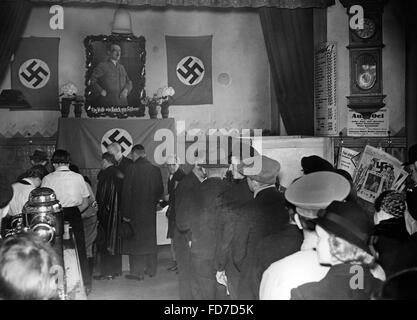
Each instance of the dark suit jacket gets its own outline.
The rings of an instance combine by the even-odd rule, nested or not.
[[[256,249],[254,259],[251,259],[247,267],[243,269],[241,274],[238,292],[238,300],[259,300],[259,293],[260,285],[264,271],[273,263],[290,255],[300,250],[303,240],[303,232],[295,225],[288,224],[284,228],[284,229],[275,234],[272,234],[260,240]]]
[[[368,267],[363,266],[363,288],[352,289],[350,285],[351,280],[355,273],[350,273],[351,264],[340,264],[331,267],[325,277],[320,281],[305,284],[291,290],[291,299],[294,300],[369,300],[373,291],[378,289],[383,282],[375,278],[374,278]]]
[[[191,227],[190,222],[190,218],[193,213],[193,208],[192,208],[195,195],[197,188],[201,183],[192,170],[180,181],[175,191],[175,203],[176,225],[179,231],[186,233]],[[189,234],[187,237],[190,242],[191,239]]]
[[[381,222],[377,225],[375,227],[373,238],[374,246],[379,255],[378,262],[385,271],[388,277],[391,273],[393,266],[396,263],[397,257],[396,257],[398,249],[411,237],[406,229],[404,218],[392,218]]]
[[[283,195],[274,186],[263,190],[258,193],[255,199],[251,200],[244,206],[236,224],[232,246],[232,254],[234,263],[238,270],[242,270],[243,265],[247,259],[253,259],[258,244],[261,239],[269,235],[277,233],[285,227],[289,221],[289,214],[284,205],[285,201]]]
[[[127,169],[133,162],[132,160],[123,156],[119,163],[115,166],[125,175],[127,171]]]
[[[191,229],[190,227],[192,242],[191,253],[198,257],[211,260],[215,269],[224,267],[217,265],[223,264],[225,259],[224,252],[227,248],[224,244],[228,235],[231,234],[230,228],[231,224],[227,221],[229,217],[222,206],[222,194],[230,187],[229,183],[219,178],[208,178],[197,187],[193,207],[194,212],[191,217]]]

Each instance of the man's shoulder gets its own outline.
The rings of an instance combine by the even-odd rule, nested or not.
[[[295,253],[277,261],[272,264],[269,269],[273,270],[276,269],[276,270],[288,268],[288,267],[293,268],[303,267],[307,265],[310,268],[319,265],[316,251],[312,250],[303,250]]]

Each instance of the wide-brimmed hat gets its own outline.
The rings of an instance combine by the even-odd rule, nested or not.
[[[304,172],[306,174],[323,171],[335,171],[334,167],[331,163],[324,159],[318,156],[314,155],[310,156],[301,158],[301,165]]]
[[[279,172],[281,167],[279,162],[266,156],[262,155],[257,155],[257,156],[243,160],[238,166],[238,171],[243,175],[245,175],[253,180],[266,184],[275,184]],[[255,169],[257,163],[261,163],[261,167],[259,168],[259,172],[255,174],[245,174],[246,169],[252,168]]]
[[[402,166],[407,166],[416,162],[417,160],[417,144],[415,144],[411,146],[408,151],[408,160],[402,164],[404,165]]]
[[[47,161],[48,159],[47,153],[41,150],[35,150],[33,154],[33,155],[29,156],[30,160],[37,162],[43,161]]]
[[[342,201],[346,199],[350,192],[351,186],[348,180],[342,176],[334,172],[328,172],[325,171],[321,172],[317,172],[302,176],[289,186],[285,193],[285,197],[287,201],[299,208],[312,210],[325,209],[328,205],[334,201]],[[308,218],[314,218],[317,216],[306,216]],[[299,213],[304,216],[305,214]]]
[[[353,202],[349,202],[333,201],[326,209],[319,212],[319,217],[313,221],[328,232],[362,249],[370,254],[373,254],[369,246],[369,240],[373,232],[373,224],[367,213],[363,211],[359,205]]]

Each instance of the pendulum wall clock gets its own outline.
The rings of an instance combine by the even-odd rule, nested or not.
[[[377,111],[385,105],[384,98],[387,96],[383,94],[382,77],[383,68],[382,65],[382,50],[384,46],[383,42],[382,23],[383,8],[387,0],[341,0],[341,2],[347,9],[348,14],[351,7],[355,5],[360,5],[363,9],[364,16],[362,29],[353,29],[349,26],[349,44],[348,46],[350,58],[350,94],[347,98],[348,102],[348,107],[357,112],[362,114],[364,118],[369,118],[371,114]]]

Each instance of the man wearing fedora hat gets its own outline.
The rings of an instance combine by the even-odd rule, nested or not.
[[[224,208],[222,204],[222,195],[230,186],[228,182],[224,179],[229,166],[226,153],[222,148],[211,148],[206,154],[206,158],[199,164],[206,173],[207,177],[197,188],[193,204],[193,213],[190,220],[190,233],[191,239],[190,248],[191,276],[192,280],[191,287],[192,299],[198,300],[217,299],[222,292],[217,293],[217,286],[216,275],[218,271],[224,271],[228,249],[232,234],[233,218]]]
[[[316,251],[319,263],[330,267],[323,279],[301,285],[291,291],[291,299],[298,300],[369,300],[372,292],[382,281],[374,277],[371,270],[375,263],[375,258],[369,244],[373,229],[373,222],[364,211],[354,202],[346,202],[334,201],[324,210],[319,212],[319,216],[315,221],[318,240]],[[359,277],[356,285],[352,285],[352,278],[356,273]],[[360,268],[361,272],[354,271]]]
[[[256,162],[261,163],[261,167],[258,173],[247,174],[247,179],[248,185],[253,194],[253,199],[244,206],[236,224],[234,235],[232,253],[233,261],[240,272],[238,287],[238,299],[247,299],[250,295],[251,291],[249,285],[250,269],[255,260],[257,244],[265,237],[274,234],[283,229],[289,221],[289,216],[284,204],[285,200],[276,187],[276,179],[280,170],[280,163],[263,155],[256,155],[252,161],[243,161],[239,166],[239,171],[244,175],[247,168],[251,166],[250,162]]]

